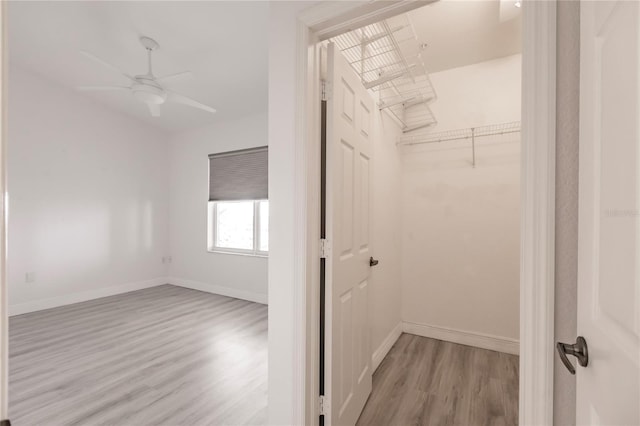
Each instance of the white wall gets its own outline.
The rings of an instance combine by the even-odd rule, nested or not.
[[[442,131],[481,125],[517,121],[521,120],[521,70],[522,54],[517,54],[493,60],[431,74],[430,76],[439,98],[430,106],[438,122],[437,127],[432,131]]]
[[[401,133],[400,127],[385,113],[376,113],[374,142],[371,195],[371,214],[373,256],[381,262],[371,270],[370,307],[371,346],[373,359],[373,368],[376,368],[401,332],[401,276],[402,256],[401,251],[402,233],[401,212],[402,208],[401,189],[401,157],[395,142]]]
[[[402,316],[404,321],[410,323],[412,330],[427,334],[452,330],[483,336],[493,336],[515,350],[519,331],[519,239],[520,171],[519,134],[479,139],[477,145],[477,167],[472,168],[470,142],[448,142],[405,149],[403,157],[402,196],[403,240],[402,247],[403,259]],[[439,98],[432,106],[439,123],[435,131],[520,120],[520,54],[509,57],[436,73],[431,76]]]
[[[207,251],[207,228],[208,176],[208,155],[214,153],[267,145],[267,117],[265,113],[227,122],[218,123],[191,131],[173,135],[170,140],[170,183],[167,189],[170,195],[169,210],[170,224],[169,231],[172,262],[169,267],[170,283],[265,303],[267,299],[267,258],[232,254],[212,253]]]
[[[85,98],[72,89],[56,85],[31,72],[12,64],[9,70],[8,175],[9,208],[8,239],[8,274],[10,310],[14,314],[102,296],[129,289],[158,284],[157,278],[166,276],[166,267],[161,261],[167,250],[167,185],[168,149],[163,134]],[[34,282],[25,283],[25,273],[34,273]]]

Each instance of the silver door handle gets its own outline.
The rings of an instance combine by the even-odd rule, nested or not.
[[[580,366],[585,367],[588,365],[588,349],[586,341],[582,336],[578,336],[575,344],[570,344],[557,342],[556,347],[561,360],[566,368],[567,368],[572,375],[577,374],[574,367],[567,357],[568,354],[576,357]]]

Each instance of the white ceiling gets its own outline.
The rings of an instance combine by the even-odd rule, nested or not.
[[[154,74],[160,76],[186,70],[193,70],[193,77],[167,83],[167,87],[216,108],[218,112],[214,114],[179,104],[163,104],[161,117],[151,117],[145,105],[136,101],[127,92],[80,92],[95,100],[146,122],[170,131],[179,131],[266,110],[268,98],[268,34],[268,2],[186,2],[105,1],[63,2],[56,1],[34,2],[9,2],[9,60],[40,73],[46,77],[70,88],[81,85],[128,84],[127,80],[83,56],[80,51],[85,50],[133,75],[146,73],[146,53],[137,39],[142,35],[153,37],[161,46],[154,54]]]
[[[514,6],[515,0],[441,0],[408,13],[419,41],[428,45],[422,53],[427,69],[431,73],[507,56],[521,52],[521,31],[522,23],[520,10]]]

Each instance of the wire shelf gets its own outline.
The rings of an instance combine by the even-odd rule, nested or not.
[[[405,135],[401,136],[397,143],[400,146],[410,146],[458,140],[471,140],[471,163],[474,168],[476,167],[476,139],[479,137],[510,134],[520,132],[521,127],[521,123],[519,122],[512,122],[451,130],[439,132],[420,132],[419,134]]]
[[[331,40],[342,53],[367,89],[378,92],[379,101],[378,105],[379,109],[388,111],[402,126],[404,134],[434,126],[437,122],[429,106],[437,97],[421,55],[421,49],[408,16],[404,14],[366,26],[335,37]]]
[[[521,122],[512,122],[489,125],[481,126],[470,128],[457,129],[439,132],[423,132],[406,135],[401,136],[397,143],[398,145],[407,146],[423,144],[444,142],[448,141],[469,139],[488,136],[508,134],[520,132],[521,128]]]

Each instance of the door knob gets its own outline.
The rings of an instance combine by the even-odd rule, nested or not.
[[[370,267],[372,267],[378,265],[379,261],[375,259],[372,257],[370,257],[369,263]]]
[[[588,349],[586,341],[582,336],[578,336],[575,344],[570,344],[557,342],[556,347],[562,362],[572,375],[575,375],[576,371],[572,364],[567,357],[568,354],[576,357],[580,366],[585,367],[588,365]]]

